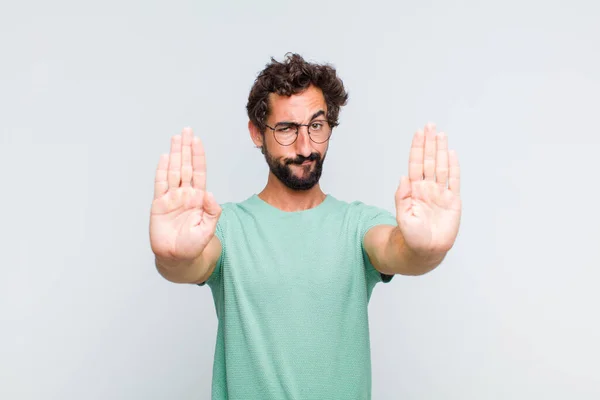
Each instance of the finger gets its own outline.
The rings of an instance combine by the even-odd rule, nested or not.
[[[411,196],[412,191],[411,188],[411,181],[407,176],[403,176],[400,181],[400,183],[397,192],[396,190],[395,203],[397,212],[402,213],[406,211],[410,206],[412,201]]]
[[[208,222],[212,222],[216,223],[221,213],[221,208],[215,199],[213,194],[210,192],[205,192],[204,205],[203,210],[204,208],[204,214],[203,218],[207,219]]]
[[[182,136],[182,150],[181,173],[181,183],[182,187],[190,187],[192,184],[192,142],[193,134],[191,128],[188,127],[183,129]]]
[[[193,178],[193,186],[195,189],[206,190],[206,165],[205,154],[202,142],[198,137],[194,137],[192,143],[192,156]]]
[[[436,181],[442,189],[446,188],[448,177],[449,172],[449,168],[448,147],[447,136],[444,132],[440,132],[437,136],[437,141],[436,145],[437,153],[436,159],[435,170]]]
[[[450,149],[449,154],[449,189],[456,195],[460,195],[460,168],[456,151]]]
[[[154,193],[154,199],[159,198],[167,192],[168,188],[167,174],[169,162],[169,154],[164,154],[160,157],[156,172],[155,178]]]
[[[425,144],[423,165],[424,179],[432,181],[434,180],[435,172],[436,140],[435,135],[435,124],[431,123],[428,123],[425,128]]]
[[[168,180],[168,184],[169,188],[176,188],[180,186],[181,176],[181,144],[182,140],[181,135],[174,135],[171,140],[171,150],[169,159]]]
[[[402,176],[400,182],[399,187],[396,194],[398,199],[404,199],[411,196],[411,183],[409,178],[405,176]]]
[[[425,140],[423,131],[418,130],[413,137],[411,148],[409,156],[409,177],[411,181],[423,180],[423,168],[424,146]]]

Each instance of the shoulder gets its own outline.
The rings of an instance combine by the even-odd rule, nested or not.
[[[345,220],[357,228],[362,237],[371,228],[378,225],[389,225],[396,226],[397,224],[395,213],[381,206],[368,204],[359,200],[346,201],[337,199],[332,196],[332,200],[335,204],[335,213],[343,214],[343,219]]]
[[[395,214],[389,210],[380,206],[368,204],[359,200],[355,200],[350,202],[341,201],[347,210],[347,212],[351,214],[360,221],[369,221],[375,219],[380,220],[382,219],[386,222],[395,221]]]
[[[231,217],[238,215],[246,214],[251,213],[252,203],[252,197],[241,201],[231,201],[220,203],[219,204],[222,210],[221,216],[226,218]]]
[[[361,236],[363,236],[372,228],[380,225],[397,226],[397,223],[395,214],[388,210],[380,206],[367,204],[361,201],[354,201],[349,204],[349,209],[355,216],[361,232]]]
[[[241,201],[228,201],[219,204],[221,208],[221,213],[217,225],[217,232],[221,240],[228,227],[236,231],[237,231],[236,227],[243,226],[255,219],[258,213],[255,197],[251,196]]]

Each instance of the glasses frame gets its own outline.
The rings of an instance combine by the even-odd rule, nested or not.
[[[292,127],[296,127],[296,133],[295,131],[296,136],[294,140],[288,144],[282,144],[277,138],[276,132],[277,124],[273,127],[269,126],[270,125],[265,124],[265,126],[273,131],[274,138],[280,145],[285,146],[290,146],[294,144],[297,140],[300,132],[300,127],[305,126],[307,127],[307,131],[309,136],[309,139],[315,143],[320,144],[325,143],[330,140],[332,133],[334,127],[332,125],[329,121],[325,120],[313,120],[309,124],[287,123],[286,121],[285,126]],[[311,124],[318,121],[323,121],[327,123],[330,127],[330,131],[328,137],[323,141],[319,142],[313,139],[311,135],[310,128]]]

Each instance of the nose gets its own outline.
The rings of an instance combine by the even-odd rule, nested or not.
[[[300,126],[298,132],[298,136],[296,142],[296,150],[297,154],[307,157],[311,155],[312,151],[312,142],[309,136],[307,126]]]

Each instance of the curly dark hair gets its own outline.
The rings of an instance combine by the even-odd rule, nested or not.
[[[284,62],[279,62],[271,57],[271,61],[258,75],[250,92],[246,108],[249,117],[253,124],[264,134],[266,127],[266,121],[270,113],[269,100],[269,93],[275,93],[282,96],[290,96],[301,92],[312,84],[322,90],[327,106],[327,119],[332,128],[339,125],[338,120],[340,108],[346,104],[348,99],[348,94],[345,90],[342,80],[337,76],[335,68],[328,64],[316,64],[305,61],[302,56],[294,53],[286,53]]]

